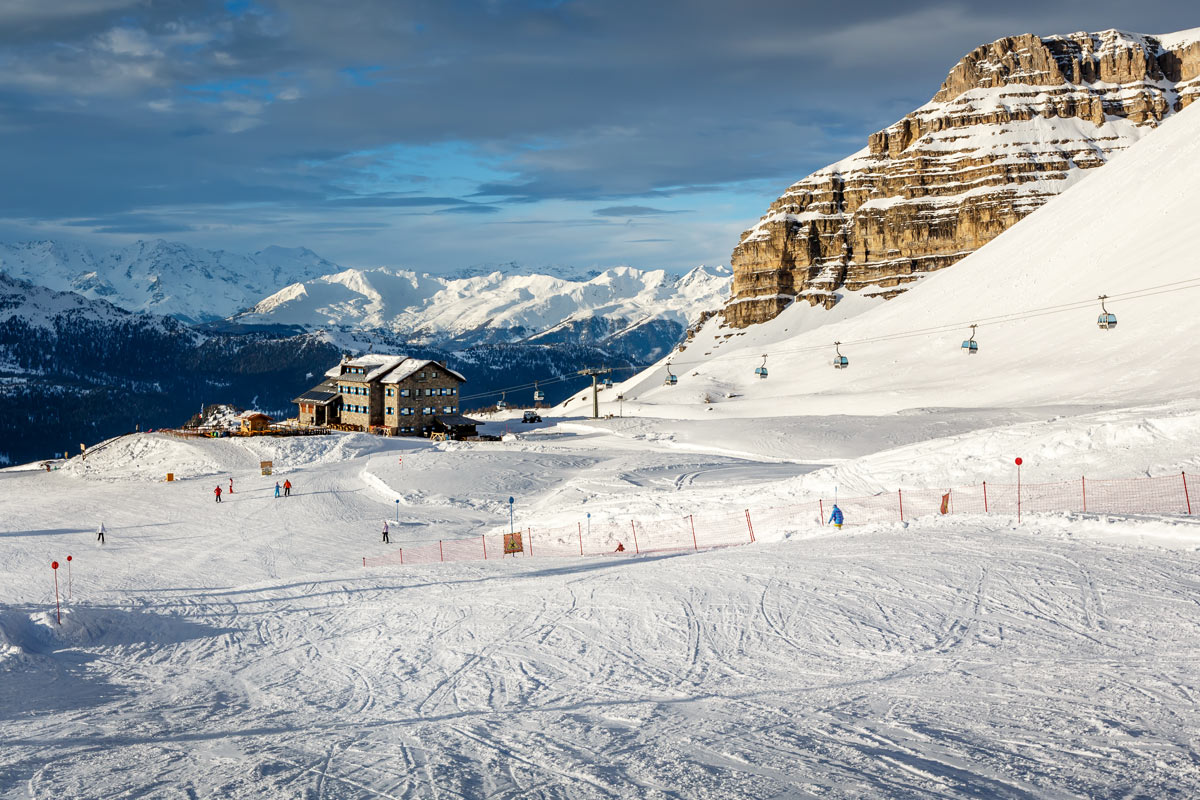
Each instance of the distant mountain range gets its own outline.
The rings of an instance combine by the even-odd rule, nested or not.
[[[725,267],[698,267],[681,278],[662,271],[617,267],[599,271],[557,267],[553,276],[512,264],[468,268],[444,277],[390,267],[359,269],[342,267],[305,248],[272,247],[245,255],[154,239],[99,253],[79,244],[51,241],[0,244],[0,272],[33,284],[109,302],[127,310],[169,316],[189,324],[203,324],[209,332],[323,332],[328,340],[348,347],[382,342],[451,349],[493,343],[598,344],[641,360],[653,360],[680,341],[686,329],[703,311],[720,307],[728,294],[732,273]]]

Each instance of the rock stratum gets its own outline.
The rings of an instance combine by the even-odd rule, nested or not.
[[[770,319],[797,299],[832,309],[844,291],[888,299],[902,293],[921,277],[954,264],[1001,233],[1200,96],[1200,29],[1155,36],[1113,30],[1042,37],[1028,34],[1000,39],[970,52],[952,70],[931,101],[870,138],[866,148],[793,184],[740,240],[732,255],[732,296],[722,312],[727,324],[741,328]]]

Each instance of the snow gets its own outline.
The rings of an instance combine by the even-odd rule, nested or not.
[[[1012,481],[1016,455],[1028,482],[1172,475],[1200,472],[1200,401],[1192,252],[1200,217],[1200,110],[1191,107],[959,264],[887,304],[858,296],[828,318],[796,303],[773,321],[738,332],[709,323],[673,362],[680,384],[665,388],[661,365],[600,394],[606,419],[585,419],[577,398],[533,426],[496,412],[482,428],[504,442],[442,443],[354,434],[287,438],[182,439],[154,433],[120,437],[50,470],[0,469],[0,798],[186,797],[731,798],[798,797],[1186,797],[1198,795],[1200,521],[1182,513],[951,514],[824,528],[811,508],[818,498]],[[363,567],[363,558],[508,530],[509,496],[521,529],[674,525],[751,511],[757,543],[696,552],[472,561]],[[1108,292],[1121,326],[1099,332],[1093,296]],[[957,352],[969,322],[979,322],[979,356]],[[842,372],[828,366],[835,339],[852,361]],[[213,488],[233,478],[236,491],[215,504]],[[58,625],[52,559],[65,600]],[[294,496],[275,499],[274,484],[287,479]],[[752,375],[767,352],[770,378]],[[379,541],[386,518],[393,544]]]
[[[1189,743],[1197,725],[1195,656],[1200,630],[1191,597],[1200,554],[1200,526],[1191,517],[1046,514],[917,518],[906,525],[858,525],[836,534],[801,515],[766,514],[756,522],[757,544],[720,550],[623,558],[536,558],[363,568],[360,561],[401,547],[506,529],[509,495],[521,526],[594,524],[787,507],[838,481],[844,492],[903,483],[1006,477],[1012,447],[1024,446],[1031,475],[1085,467],[1096,476],[1196,467],[1200,433],[1194,404],[1073,415],[1037,410],[937,411],[900,417],[796,417],[737,422],[634,417],[509,426],[508,442],[436,444],[355,434],[277,439],[178,439],[157,433],[127,436],[55,472],[0,470],[0,736],[0,797],[433,797],[1094,796],[1192,794],[1200,785]],[[56,624],[50,561],[71,554],[73,571],[61,627]],[[211,488],[233,477],[236,491],[214,504]],[[295,488],[291,498],[273,498],[273,484],[287,477]],[[382,520],[391,519],[392,546],[379,543]],[[275,475],[258,475],[261,460],[274,460]],[[108,542],[93,541],[103,520]]]

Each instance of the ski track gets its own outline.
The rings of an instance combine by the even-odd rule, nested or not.
[[[1198,552],[1096,542],[1037,520],[1016,529],[1005,519],[955,517],[792,538],[765,529],[757,546],[626,559],[527,559],[365,570],[354,567],[362,552],[378,552],[376,521],[397,511],[376,480],[433,498],[449,477],[422,478],[418,465],[432,453],[405,454],[406,474],[366,447],[362,453],[293,473],[294,498],[272,499],[273,481],[236,472],[239,491],[214,510],[209,476],[171,488],[0,473],[0,482],[45,480],[64,489],[62,508],[0,509],[30,520],[0,532],[15,556],[5,570],[25,587],[52,539],[20,530],[75,531],[79,509],[122,497],[105,550],[80,548],[75,594],[60,641],[51,627],[25,624],[45,608],[45,587],[0,599],[0,633],[27,632],[21,660],[0,660],[0,738],[0,798],[151,797],[453,798],[1074,797],[1192,796],[1200,794]],[[709,509],[740,502],[756,483],[749,465],[715,457],[628,453],[559,457],[564,473],[551,481],[519,447],[511,457],[532,505],[625,492],[613,515],[667,514],[710,495]],[[435,540],[455,525],[481,525],[508,489],[443,505],[403,506],[397,539]],[[503,469],[504,451],[489,451],[489,469]],[[94,464],[125,446],[118,440],[96,454]],[[21,701],[22,693],[44,698],[47,708]],[[777,481],[796,473],[773,465]]]

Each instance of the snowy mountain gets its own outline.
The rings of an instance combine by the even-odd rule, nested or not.
[[[705,310],[720,306],[728,292],[731,272],[723,267],[699,266],[680,278],[660,270],[644,271],[625,266],[573,278],[496,271],[469,277],[442,277],[389,268],[366,270],[350,269],[286,287],[231,320],[243,324],[287,324],[312,329],[370,330],[424,344],[472,344],[482,342],[588,342],[620,347],[624,352],[657,357],[681,340],[683,332]]]
[[[796,303],[768,322],[737,331],[711,319],[671,363],[679,385],[665,386],[662,364],[616,388],[629,399],[664,407],[653,413],[675,416],[761,416],[821,413],[869,414],[935,407],[1013,407],[1052,404],[1098,406],[1192,397],[1200,390],[1200,352],[1186,344],[1200,339],[1200,281],[1195,268],[1195,244],[1200,235],[1200,107],[1188,107],[1086,180],[1067,190],[951,269],[933,275],[883,306],[852,297],[830,312]],[[1119,321],[1114,329],[1098,330],[1099,294]],[[964,355],[959,344],[969,338],[976,323],[977,355]],[[832,369],[835,341],[849,361],[847,369]],[[755,377],[766,353],[769,379]]]
[[[1115,30],[1041,37],[1030,34],[1004,38],[975,49],[958,62],[932,100],[868,139],[866,148],[793,184],[741,238],[732,255],[733,298],[722,314],[737,328],[768,320],[795,300],[831,309],[849,292],[885,299],[898,295],[930,273],[956,263],[1134,143],[1200,95],[1200,29],[1171,34],[1152,36]]]
[[[337,266],[305,248],[269,247],[251,255],[201,249],[161,240],[139,242],[98,254],[81,245],[67,242],[41,241],[0,245],[0,272],[56,290],[76,292],[88,298],[103,299],[130,310],[172,316],[190,323],[226,318],[282,285],[338,270]]]

